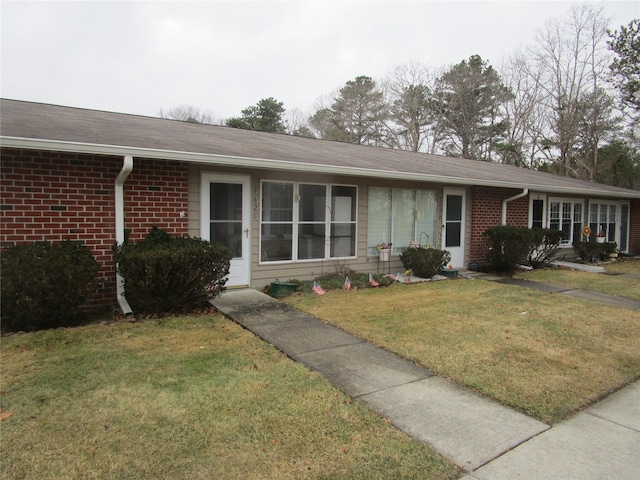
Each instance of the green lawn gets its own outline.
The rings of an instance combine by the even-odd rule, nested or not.
[[[15,335],[2,338],[2,475],[2,479],[267,479],[385,479],[458,478],[463,473],[420,442],[413,440],[367,409],[332,387],[320,376],[293,362],[274,348],[221,316],[213,315],[128,323],[104,324]]]
[[[479,280],[458,279],[414,285],[401,285],[355,292],[329,291],[323,296],[309,294],[290,296],[287,302],[347,331],[420,364],[441,375],[546,422],[557,422],[624,385],[640,377],[640,313],[556,294]]]
[[[533,281],[594,291],[640,301],[640,280],[617,275],[597,274],[566,269],[547,268],[519,273],[514,277]],[[605,264],[605,270],[609,273],[621,273],[640,275],[640,261],[634,260],[609,264]]]

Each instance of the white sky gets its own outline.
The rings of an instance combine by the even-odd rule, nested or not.
[[[240,115],[240,110],[270,96],[284,103],[285,109],[310,112],[317,99],[334,91],[361,74],[379,80],[397,66],[413,61],[437,67],[453,65],[476,53],[498,68],[501,59],[533,41],[535,33],[548,20],[564,16],[570,8],[571,2],[487,1],[343,1],[283,2],[265,1],[151,2],[95,1],[73,2],[16,2],[3,0],[0,4],[1,38],[0,65],[0,96],[8,98],[155,116],[162,110],[189,103],[222,119]],[[640,1],[601,2],[614,30],[640,16]]]

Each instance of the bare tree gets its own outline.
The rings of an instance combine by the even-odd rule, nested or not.
[[[214,115],[212,113],[206,112],[192,105],[181,105],[167,110],[161,109],[158,115],[162,118],[170,119],[194,123],[209,124],[221,124],[221,122],[215,119]]]
[[[543,126],[540,102],[541,91],[539,74],[532,67],[526,55],[521,52],[516,52],[505,60],[501,68],[502,79],[513,95],[504,104],[506,115],[507,127],[504,146],[499,151],[503,163],[532,168],[536,166],[538,159],[541,155],[539,141],[542,135]]]
[[[309,115],[296,108],[287,111],[283,115],[283,122],[285,125],[285,132],[290,135],[314,138],[316,137],[312,132],[308,121]]]
[[[586,171],[588,178],[593,176],[593,170],[598,158],[586,160],[579,154],[580,126],[584,118],[584,103],[588,95],[597,91],[605,68],[608,64],[605,46],[607,20],[602,13],[602,9],[588,4],[573,6],[568,18],[549,22],[538,32],[535,45],[531,48],[530,53],[533,59],[533,69],[531,73],[541,91],[540,101],[543,107],[546,126],[541,143],[549,161],[557,163],[557,172],[564,175],[583,176]],[[591,121],[598,120],[595,112]],[[597,152],[597,144],[591,151]]]
[[[442,125],[441,118],[433,108],[433,98],[435,85],[438,74],[432,69],[420,63],[409,63],[396,67],[387,77],[383,83],[387,103],[390,107],[390,112],[387,131],[389,132],[388,145],[397,148],[414,151],[426,151],[430,153],[435,153],[438,140],[442,134],[441,129]]]

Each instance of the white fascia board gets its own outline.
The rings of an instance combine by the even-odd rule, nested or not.
[[[307,173],[318,173],[398,180],[439,183],[462,186],[484,186],[522,189],[527,187],[531,191],[569,195],[580,195],[613,198],[640,198],[640,191],[613,192],[594,188],[571,188],[538,184],[516,183],[497,180],[488,181],[470,178],[422,174],[398,171],[391,171],[317,164],[269,159],[155,149],[52,140],[0,136],[0,145],[8,147],[118,156],[129,156],[160,159],[212,165],[229,166]]]

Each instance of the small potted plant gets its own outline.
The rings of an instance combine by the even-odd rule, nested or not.
[[[605,243],[606,237],[604,229],[601,228],[598,233],[596,239],[597,243]]]
[[[392,243],[388,242],[383,242],[377,245],[376,246],[376,247],[379,253],[379,260],[382,261],[389,261],[389,257],[391,248],[392,247]]]

